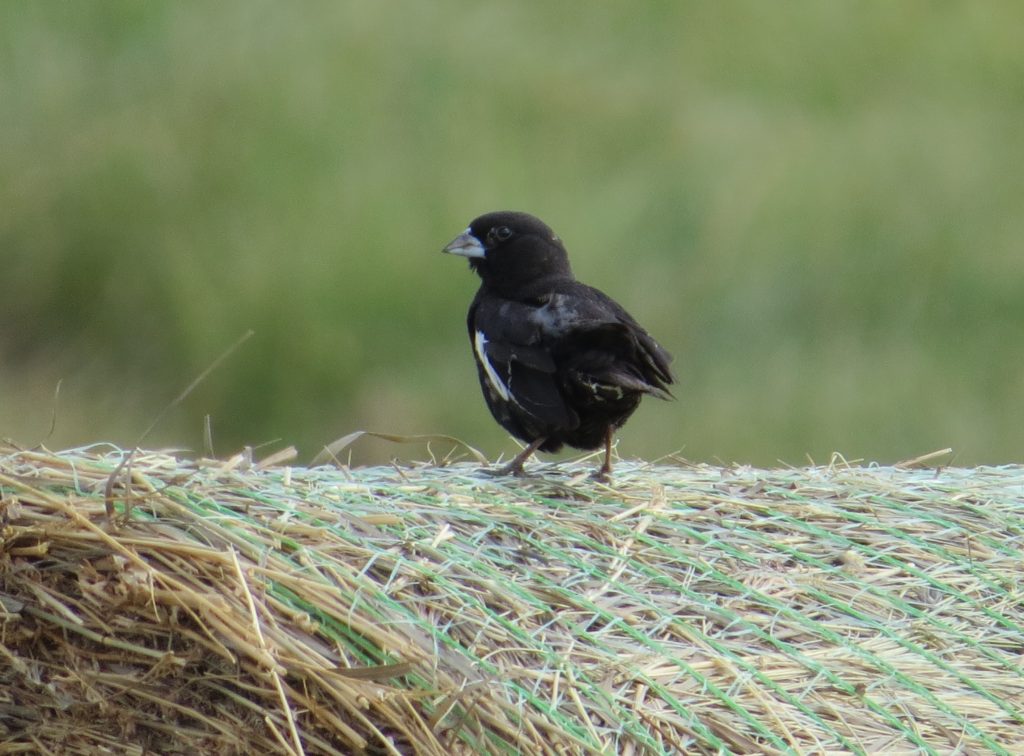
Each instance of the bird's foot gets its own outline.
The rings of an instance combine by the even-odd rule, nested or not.
[[[612,445],[614,429],[610,426],[606,429],[605,436],[605,451],[603,463],[590,477],[597,482],[609,483],[611,479],[612,465]]]
[[[524,470],[523,464],[515,464],[515,459],[513,462],[496,468],[482,468],[478,471],[483,474],[495,477],[513,476],[518,477],[525,477],[529,474]]]
[[[544,437],[534,440],[507,464],[497,469],[488,469],[482,470],[485,474],[497,476],[505,476],[510,475],[520,477],[526,476],[524,469],[524,464],[541,445],[545,441]]]

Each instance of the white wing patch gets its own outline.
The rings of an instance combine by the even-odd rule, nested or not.
[[[510,392],[492,365],[486,354],[485,347],[488,341],[482,331],[476,331],[474,341],[474,349],[491,387],[503,400],[510,401]]]

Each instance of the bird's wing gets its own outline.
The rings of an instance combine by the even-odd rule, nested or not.
[[[644,332],[624,323],[601,323],[588,325],[569,332],[564,339],[565,364],[567,373],[584,377],[595,391],[601,386],[606,387],[611,394],[616,394],[618,389],[641,392],[665,399],[672,398],[668,387],[672,382],[664,351]]]
[[[599,384],[647,393],[663,398],[672,397],[668,387],[675,381],[670,366],[672,358],[620,305],[597,289],[574,282],[573,287],[560,293],[561,300],[553,299],[550,306],[559,306],[566,314],[552,319],[562,323],[564,332],[559,342],[559,353],[564,355],[570,369],[588,376]]]
[[[482,381],[492,396],[513,404],[545,425],[571,429],[580,422],[575,412],[567,405],[556,378],[556,363],[549,349],[539,340],[537,329],[529,317],[536,308],[533,304],[479,296],[471,308],[468,319],[469,333]]]

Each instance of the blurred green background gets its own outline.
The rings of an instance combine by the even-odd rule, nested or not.
[[[131,446],[156,414],[247,328],[254,336],[163,421],[146,443],[203,451],[203,416],[211,415],[215,453],[295,443],[306,461],[325,443],[354,430],[454,434],[493,456],[516,449],[484,409],[463,321],[477,281],[462,262],[439,250],[479,212],[524,209],[545,219],[567,243],[578,276],[618,298],[676,357],[677,402],[647,401],[621,435],[620,454],[757,463],[827,461],[831,452],[888,462],[952,445],[959,463],[1022,461],[1024,383],[1024,5],[1017,3],[656,2],[621,4],[522,2],[281,3],[6,2],[0,13],[0,436],[58,447],[105,440]],[[425,457],[427,450],[367,442],[355,446],[354,462]],[[55,432],[48,436],[57,382],[62,381]]]

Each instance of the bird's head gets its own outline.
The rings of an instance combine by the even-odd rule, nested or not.
[[[481,278],[484,284],[498,291],[520,291],[546,279],[573,278],[567,253],[559,237],[544,223],[534,216],[522,212],[500,211],[482,215],[472,221],[467,229],[444,247],[443,251],[468,258],[471,267]]]

